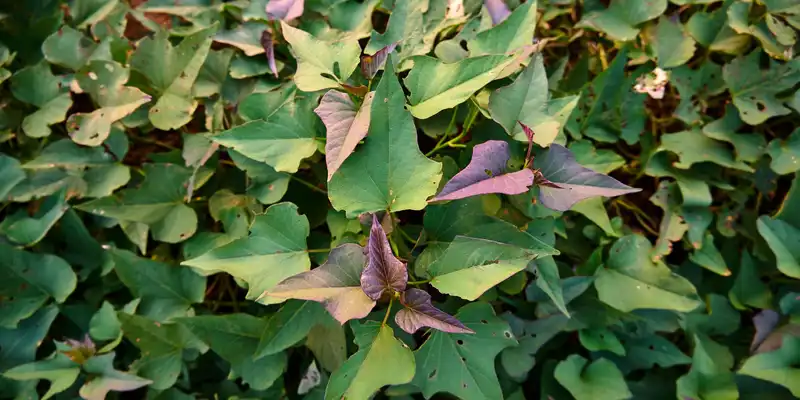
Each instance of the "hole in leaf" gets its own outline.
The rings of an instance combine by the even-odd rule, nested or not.
[[[512,335],[509,331],[505,331],[504,334],[506,338],[511,338],[512,336]]]
[[[488,321],[484,319],[484,320],[479,321],[484,324],[488,324]]]
[[[468,51],[467,45],[467,41],[463,39],[458,43],[463,50]]]
[[[432,379],[436,376],[437,372],[437,371],[435,368],[434,371],[433,369],[429,375],[428,374],[428,379]]]
[[[758,109],[760,112],[764,112],[766,108],[766,106],[765,104],[761,102],[757,102],[756,104]]]
[[[458,338],[457,343],[458,345],[462,345],[464,344],[463,340],[459,339]]]

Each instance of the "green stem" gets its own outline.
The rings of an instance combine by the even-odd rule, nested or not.
[[[322,249],[307,249],[306,252],[309,253],[321,253],[330,252],[331,250],[331,248],[326,248]]]
[[[392,308],[394,297],[392,297],[394,296],[390,297],[390,302],[387,308],[387,310],[382,322],[382,325],[386,325],[390,312]]]
[[[455,124],[456,116],[457,118],[458,107],[456,107],[453,112],[451,119],[446,129],[441,138],[437,143],[434,148],[426,154],[426,158],[430,156],[443,147],[445,141],[450,132],[453,128]]]
[[[294,175],[290,175],[290,179],[292,179],[300,183],[313,190],[323,194],[327,195],[327,191],[316,186],[309,182],[297,177]]]
[[[432,279],[426,279],[428,280],[413,281],[409,281],[406,283],[413,285],[420,285],[425,284],[431,282]]]

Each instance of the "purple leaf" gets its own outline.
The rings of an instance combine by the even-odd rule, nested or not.
[[[419,329],[425,327],[433,328],[444,332],[455,333],[473,333],[475,332],[468,328],[454,317],[434,307],[431,303],[431,297],[427,292],[415,288],[411,288],[401,294],[400,301],[406,308],[399,311],[395,317],[395,321],[399,327],[408,333],[413,334]]]
[[[384,65],[389,55],[396,47],[398,43],[393,43],[381,49],[372,55],[363,55],[361,58],[361,70],[364,77],[371,80]]]
[[[755,315],[752,319],[756,331],[751,343],[750,349],[751,353],[756,351],[761,344],[765,341],[772,331],[774,331],[780,320],[780,314],[772,310],[765,309]]]
[[[304,0],[269,0],[266,6],[266,12],[270,20],[277,20],[290,21],[301,16],[304,10]]]
[[[387,238],[378,218],[373,218],[367,250],[368,258],[368,264],[361,276],[361,287],[366,295],[373,300],[378,301],[387,291],[390,295],[396,292],[401,292],[405,291],[408,279],[408,274],[405,264],[396,258],[393,254]]]
[[[531,170],[525,169],[512,173],[504,174],[505,167],[509,157],[508,143],[504,141],[491,140],[474,147],[472,159],[467,167],[452,178],[432,201],[454,200],[482,194],[499,193],[512,195],[527,192],[529,187],[533,184],[534,174]]]
[[[260,40],[261,44],[265,51],[265,54],[267,58],[269,67],[275,78],[278,78],[278,74],[275,60],[274,51],[274,44],[273,37],[271,33],[267,28],[263,32]]]
[[[330,314],[338,321],[343,324],[348,320],[362,318],[369,314],[376,302],[366,296],[361,288],[360,277],[367,260],[362,247],[355,244],[345,244],[331,250],[326,262],[317,268],[291,277],[281,282],[265,295],[278,298],[308,300],[322,303]]]
[[[493,25],[497,25],[506,19],[511,13],[508,7],[503,0],[484,0],[484,5],[487,9],[492,20]]]
[[[574,204],[584,199],[599,196],[611,197],[638,192],[642,189],[633,188],[625,185],[613,178],[584,167],[577,163],[573,154],[566,148],[557,144],[551,144],[547,152],[534,160],[534,164],[543,178],[545,184],[539,185],[539,193],[538,200],[547,207],[557,211],[566,211]]]
[[[357,107],[346,93],[330,90],[323,97],[318,107],[314,110],[323,122],[326,128],[326,161],[329,181],[348,156],[354,151],[358,143],[367,135],[370,119],[370,112],[374,91],[367,94],[360,108]]]

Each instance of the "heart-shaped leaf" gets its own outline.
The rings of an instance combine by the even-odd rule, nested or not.
[[[269,19],[274,19],[286,21],[290,21],[299,17],[303,14],[305,0],[269,0],[266,6],[266,12]]]
[[[371,299],[377,301],[385,294],[391,295],[405,291],[408,279],[408,272],[405,264],[396,258],[393,253],[385,233],[378,218],[373,217],[367,249],[368,263],[360,277],[361,287],[366,295]]]
[[[355,244],[345,244],[332,250],[324,264],[312,270],[290,277],[264,294],[276,298],[290,298],[316,301],[322,303],[331,315],[342,324],[351,319],[359,319],[365,317],[373,308],[375,301],[366,296],[361,287],[361,276],[367,262],[367,258],[362,248]]]
[[[569,149],[557,144],[552,144],[546,153],[542,156],[537,157],[534,161],[534,165],[545,179],[555,185],[539,185],[539,200],[544,205],[556,211],[566,211],[574,204],[584,199],[597,196],[612,197],[641,191],[623,184],[611,177],[596,172],[582,166],[575,161],[575,157]]]
[[[468,166],[457,174],[446,184],[442,190],[432,201],[454,200],[483,194],[498,193],[513,195],[526,192],[533,183],[534,172],[526,168],[512,173],[504,173],[510,155],[508,142],[503,141],[491,140],[474,147],[472,158]]]
[[[401,294],[400,301],[405,307],[396,314],[395,321],[401,329],[411,334],[424,327],[428,327],[436,329],[440,331],[454,333],[473,333],[475,332],[468,328],[454,317],[434,307],[431,303],[431,296],[423,290],[411,288]]]

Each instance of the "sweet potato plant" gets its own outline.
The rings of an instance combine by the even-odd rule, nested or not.
[[[682,400],[791,399],[800,397],[800,126],[800,1],[786,0],[19,0],[0,3],[0,399],[403,399]]]

